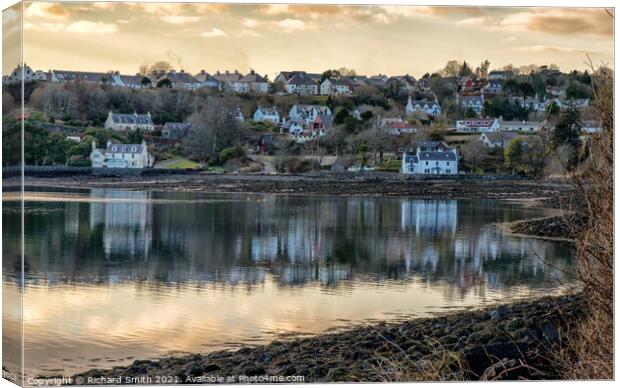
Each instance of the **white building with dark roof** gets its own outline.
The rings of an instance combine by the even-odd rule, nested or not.
[[[307,95],[314,95],[318,94],[318,86],[316,80],[311,77],[305,73],[298,73],[293,75],[288,79],[284,85],[286,92],[290,94]]]
[[[408,155],[404,152],[401,162],[401,171],[403,174],[430,175],[454,175],[458,174],[458,164],[459,156],[457,150],[454,148],[430,150],[422,150],[422,148],[418,147],[415,155]]]
[[[190,74],[182,70],[178,72],[174,70],[171,70],[158,78],[156,83],[161,81],[165,79],[169,80],[172,87],[175,88],[184,89],[195,90],[201,87],[202,83]]]
[[[500,130],[501,124],[501,120],[496,118],[468,118],[461,120],[456,121],[456,128],[457,132],[496,132]]]
[[[145,114],[138,114],[135,112],[132,114],[120,114],[110,111],[104,125],[104,128],[118,131],[129,130],[133,131],[139,129],[146,131],[154,131],[154,124],[151,118],[150,111]]]
[[[406,114],[409,115],[416,113],[423,113],[430,117],[437,118],[441,113],[441,108],[438,102],[436,101],[419,100],[413,101],[409,96],[406,108]]]
[[[320,105],[312,105],[296,104],[291,107],[288,115],[290,119],[300,119],[305,121],[309,124],[313,122],[317,116],[317,115],[322,114],[333,115],[329,107]]]
[[[269,88],[269,84],[267,78],[267,76],[263,77],[258,74],[253,70],[251,70],[250,73],[240,79],[239,82],[246,84],[244,88],[247,91],[252,91],[262,93],[267,93]]]
[[[93,168],[144,168],[151,167],[154,163],[154,157],[149,153],[145,140],[140,144],[115,144],[109,141],[105,149],[100,149],[96,147],[96,142],[93,140],[90,156],[91,164]]]
[[[191,132],[192,124],[190,123],[172,122],[168,122],[164,124],[161,133],[161,137],[167,139],[175,139],[179,140],[184,138],[188,136]]]
[[[484,95],[478,96],[463,96],[457,95],[457,102],[458,106],[464,110],[472,109],[477,115],[481,115],[484,107]]]
[[[219,89],[221,85],[219,81],[210,74],[204,70],[201,70],[199,73],[194,76],[201,84],[202,87],[208,87],[216,89]]]
[[[266,121],[271,122],[275,124],[280,124],[280,116],[276,108],[274,107],[269,108],[265,107],[258,106],[256,110],[253,115],[253,121]]]
[[[49,81],[54,82],[81,82],[102,84],[105,83],[111,83],[111,74],[108,73],[94,72],[72,71],[60,70],[51,70],[49,77]]]

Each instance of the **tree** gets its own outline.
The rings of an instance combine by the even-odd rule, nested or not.
[[[504,152],[506,166],[512,169],[512,173],[522,173],[531,176],[537,176],[543,172],[546,162],[549,153],[543,138],[539,135],[534,135],[527,138],[515,138],[509,143]]]
[[[342,74],[341,74],[339,70],[331,69],[329,70],[327,70],[322,73],[320,82],[322,83],[325,79],[329,79],[333,78],[335,79],[340,78]]]
[[[145,76],[143,76],[141,80],[141,85],[145,86],[150,86],[152,83],[151,79],[149,77]]]
[[[463,62],[459,69],[458,74],[460,76],[472,76],[475,74],[474,73],[469,65],[466,61],[463,61]]]
[[[487,146],[482,143],[477,139],[474,139],[462,145],[461,150],[464,161],[470,165],[472,173],[475,173],[479,163],[481,161],[488,155],[489,150]]]
[[[235,114],[237,109],[233,100],[228,100],[218,97],[211,97],[201,109],[190,117],[190,121],[192,124],[192,132],[185,143],[190,154],[193,158],[202,162],[206,162],[210,160],[217,160],[219,154],[222,149],[239,145],[243,136],[239,122],[236,118]]]
[[[171,88],[172,86],[172,82],[167,78],[163,78],[159,80],[158,79],[156,86],[158,88]]]
[[[488,76],[488,72],[490,67],[490,61],[486,58],[479,66],[476,70],[476,72],[477,76],[481,78],[485,78]]]
[[[555,150],[562,145],[569,146],[573,154],[568,157],[566,169],[571,170],[580,162],[581,130],[582,127],[581,122],[580,111],[576,106],[570,105],[569,107],[562,111],[558,120],[551,133],[551,145]]]
[[[504,152],[504,155],[506,166],[512,169],[513,176],[520,168],[523,165],[524,155],[526,151],[525,141],[521,138],[515,138],[509,143]]]
[[[392,137],[388,130],[377,125],[374,125],[360,134],[363,143],[367,145],[368,149],[372,154],[372,158],[375,163],[382,163],[384,159],[384,152],[392,148]]]
[[[337,71],[342,76],[354,76],[356,75],[356,71],[353,69],[344,67],[340,67]]]
[[[149,65],[141,65],[139,68],[139,74],[147,76],[153,73],[162,74],[160,73],[165,73],[173,69],[173,66],[167,61],[163,60],[159,60]]]

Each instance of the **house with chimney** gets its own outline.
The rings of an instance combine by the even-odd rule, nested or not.
[[[215,89],[220,89],[220,82],[210,74],[204,70],[201,70],[199,73],[194,76],[201,84],[201,87],[207,87]]]
[[[460,158],[457,149],[448,147],[442,142],[438,142],[434,146],[429,144],[417,146],[415,154],[411,154],[403,153],[401,160],[401,173],[405,174],[422,175],[454,175],[458,174],[458,162]]]
[[[314,105],[294,104],[289,111],[288,117],[291,119],[299,119],[303,120],[308,124],[312,123],[319,114],[332,115],[331,110],[327,106],[319,105]]]
[[[163,127],[161,131],[161,137],[165,139],[180,140],[186,138],[191,133],[192,123],[172,122],[166,122]]]
[[[172,88],[186,89],[191,90],[196,90],[202,86],[201,82],[191,75],[183,70],[177,71],[171,70],[160,76],[156,79],[155,85],[165,79],[169,80]]]
[[[484,95],[477,95],[465,96],[457,95],[457,105],[464,111],[471,109],[478,115],[481,115],[484,107]]]
[[[317,95],[319,90],[317,81],[305,73],[301,72],[291,76],[284,84],[284,88],[288,94],[307,95]]]
[[[500,130],[501,124],[502,119],[494,118],[487,117],[485,118],[468,118],[456,121],[456,132],[496,132]]]
[[[93,139],[91,146],[90,160],[92,168],[145,168],[152,167],[155,161],[153,155],[148,152],[148,148],[145,141],[140,144],[116,144],[108,141],[105,149],[100,149],[96,147],[96,143]]]
[[[121,114],[110,111],[104,125],[104,128],[119,131],[129,130],[134,131],[138,129],[145,131],[154,131],[154,124],[152,120],[150,112],[143,114],[138,114],[135,112],[132,114]]]
[[[248,74],[241,78],[238,83],[245,84],[243,88],[247,91],[251,91],[261,93],[267,93],[269,88],[269,83],[266,76],[262,77],[253,70],[251,70]]]
[[[248,84],[244,82],[241,82],[242,75],[236,70],[233,72],[226,71],[222,73],[219,71],[212,75],[220,84],[220,89],[239,93],[243,93],[248,92]]]
[[[320,88],[320,95],[344,95],[351,94],[353,91],[349,82],[345,79],[327,78],[321,83]]]
[[[272,108],[258,106],[256,110],[253,115],[253,121],[264,121],[271,122],[277,125],[280,124],[280,115],[275,107],[270,107]]]
[[[423,113],[429,117],[433,118],[437,118],[441,113],[441,107],[437,101],[419,100],[413,101],[410,95],[405,109],[407,115],[411,115],[417,113]]]
[[[514,139],[518,137],[518,134],[511,132],[490,132],[486,133],[482,133],[479,138],[479,142],[480,142],[490,148],[506,148],[510,142]]]

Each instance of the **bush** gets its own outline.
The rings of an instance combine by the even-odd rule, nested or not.
[[[320,170],[320,165],[316,160],[305,159],[293,157],[287,158],[278,158],[275,163],[276,168],[278,172],[295,173],[301,173]]]
[[[219,163],[222,164],[229,160],[233,158],[245,158],[246,154],[244,149],[242,147],[238,146],[236,147],[232,147],[224,148],[219,154]]]
[[[395,160],[390,160],[383,163],[376,167],[376,170],[379,171],[399,172],[401,168],[401,161],[394,159]]]

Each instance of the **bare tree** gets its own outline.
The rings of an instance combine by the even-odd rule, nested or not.
[[[476,139],[475,139],[468,142],[461,147],[461,151],[463,156],[464,161],[468,163],[471,167],[474,174],[479,163],[487,157],[489,153],[488,147]]]

